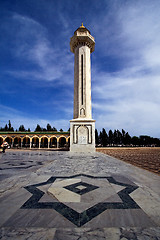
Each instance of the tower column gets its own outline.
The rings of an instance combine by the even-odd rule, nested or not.
[[[75,152],[90,152],[95,151],[95,120],[92,119],[91,98],[91,70],[90,55],[94,50],[95,43],[94,39],[91,35],[89,30],[82,25],[74,32],[74,36],[71,38],[70,45],[71,51],[75,54],[74,67],[74,109],[73,120],[70,121],[70,151]]]

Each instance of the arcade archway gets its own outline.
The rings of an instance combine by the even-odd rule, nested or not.
[[[21,138],[20,137],[16,137],[14,138],[13,147],[17,147],[17,148],[21,147]]]
[[[12,138],[11,137],[7,137],[5,140],[9,145],[11,148],[12,144]]]
[[[23,138],[22,147],[24,147],[29,148],[30,146],[30,138],[29,137],[25,137]]]
[[[0,138],[0,146],[1,146],[3,142],[3,138],[1,136]]]
[[[39,148],[39,138],[37,137],[33,137],[32,140],[32,148]]]
[[[42,137],[41,140],[41,148],[48,148],[48,138],[46,137]]]
[[[59,140],[59,147],[62,148],[66,146],[66,138],[64,137],[60,137]]]
[[[56,137],[52,137],[51,139],[50,137],[50,146],[48,147],[53,148],[57,148],[57,138]]]

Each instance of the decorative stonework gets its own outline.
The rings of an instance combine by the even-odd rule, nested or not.
[[[76,119],[74,121],[74,119],[70,121],[70,130],[71,134],[70,139],[70,149],[76,152],[91,152],[95,151],[95,122],[94,120]]]
[[[72,52],[75,53],[75,49],[78,45],[85,46],[85,45],[89,47],[91,51],[91,54],[94,50],[95,42],[94,39],[94,38],[95,37],[91,36],[90,31],[86,28],[85,27],[83,28],[79,27],[74,33],[74,35],[71,39],[70,43],[71,49]]]
[[[115,178],[111,176],[109,177],[99,177],[82,174],[66,177],[50,177],[47,181],[25,187],[26,190],[33,195],[21,206],[21,209],[53,209],[75,225],[75,226],[80,227],[91,221],[91,220],[107,210],[128,209],[128,210],[135,209],[142,211],[136,202],[131,198],[130,194],[135,191],[139,187],[134,184],[125,183],[120,181],[115,180]],[[43,198],[46,199],[48,194],[52,197],[48,202],[44,201]]]

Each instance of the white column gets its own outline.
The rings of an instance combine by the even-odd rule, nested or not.
[[[90,49],[88,46],[80,44],[75,49],[75,59],[74,78],[74,119],[79,118],[83,118],[92,119],[91,108],[91,77],[90,58]]]
[[[95,43],[94,39],[91,35],[89,30],[82,25],[74,33],[74,34],[70,41],[70,45],[71,51],[75,54],[74,65],[74,109],[73,120],[70,121],[70,151],[77,152],[91,152],[95,151],[95,120],[92,119],[91,98],[91,70],[90,55],[94,50]]]

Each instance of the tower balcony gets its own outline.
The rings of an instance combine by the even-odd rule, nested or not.
[[[89,30],[83,26],[83,23],[82,26],[81,26],[75,31],[73,36],[70,41],[70,46],[71,52],[75,53],[75,48],[79,45],[86,45],[90,48],[91,54],[94,51],[95,43],[94,37],[91,35]]]

